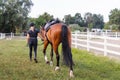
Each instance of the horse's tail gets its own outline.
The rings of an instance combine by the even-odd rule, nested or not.
[[[72,65],[73,63],[72,56],[71,49],[68,38],[68,29],[66,25],[62,25],[62,47],[63,59],[66,65]]]

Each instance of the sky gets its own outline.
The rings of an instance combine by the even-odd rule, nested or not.
[[[85,13],[89,12],[93,14],[99,14],[103,15],[104,21],[107,22],[109,21],[109,17],[108,16],[110,15],[110,11],[116,8],[120,9],[120,0],[32,0],[33,4],[34,4],[31,8],[31,12],[29,14],[30,17],[34,17],[37,18],[40,14],[41,16],[44,12],[48,12],[47,13],[54,16],[54,18],[56,18],[63,19],[65,15],[71,14],[71,16],[73,16],[77,13],[81,13],[82,17],[84,17]]]

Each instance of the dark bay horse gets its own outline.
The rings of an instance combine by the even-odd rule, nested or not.
[[[45,27],[41,27],[40,32],[41,38],[44,42],[44,47],[43,51],[46,63],[49,63],[49,62],[46,55],[46,49],[49,43],[50,45],[51,43],[51,51],[50,56],[51,54],[51,59],[50,64],[52,65],[53,59],[53,49],[56,55],[56,58],[57,62],[55,70],[61,69],[59,67],[59,62],[60,58],[59,54],[58,49],[59,44],[62,43],[62,48],[63,58],[65,62],[70,68],[70,77],[71,77],[75,76],[73,74],[73,63],[71,49],[71,32],[70,30],[65,24],[61,23],[57,23],[53,25],[51,25],[50,29],[46,32],[44,28]]]

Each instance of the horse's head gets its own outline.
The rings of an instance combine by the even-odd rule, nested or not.
[[[41,26],[40,31],[41,40],[44,41],[45,37],[45,31],[43,26],[42,28]]]

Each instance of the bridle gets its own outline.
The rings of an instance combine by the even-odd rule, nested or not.
[[[41,40],[44,41],[44,38],[42,30],[40,28],[40,32],[39,30]]]

